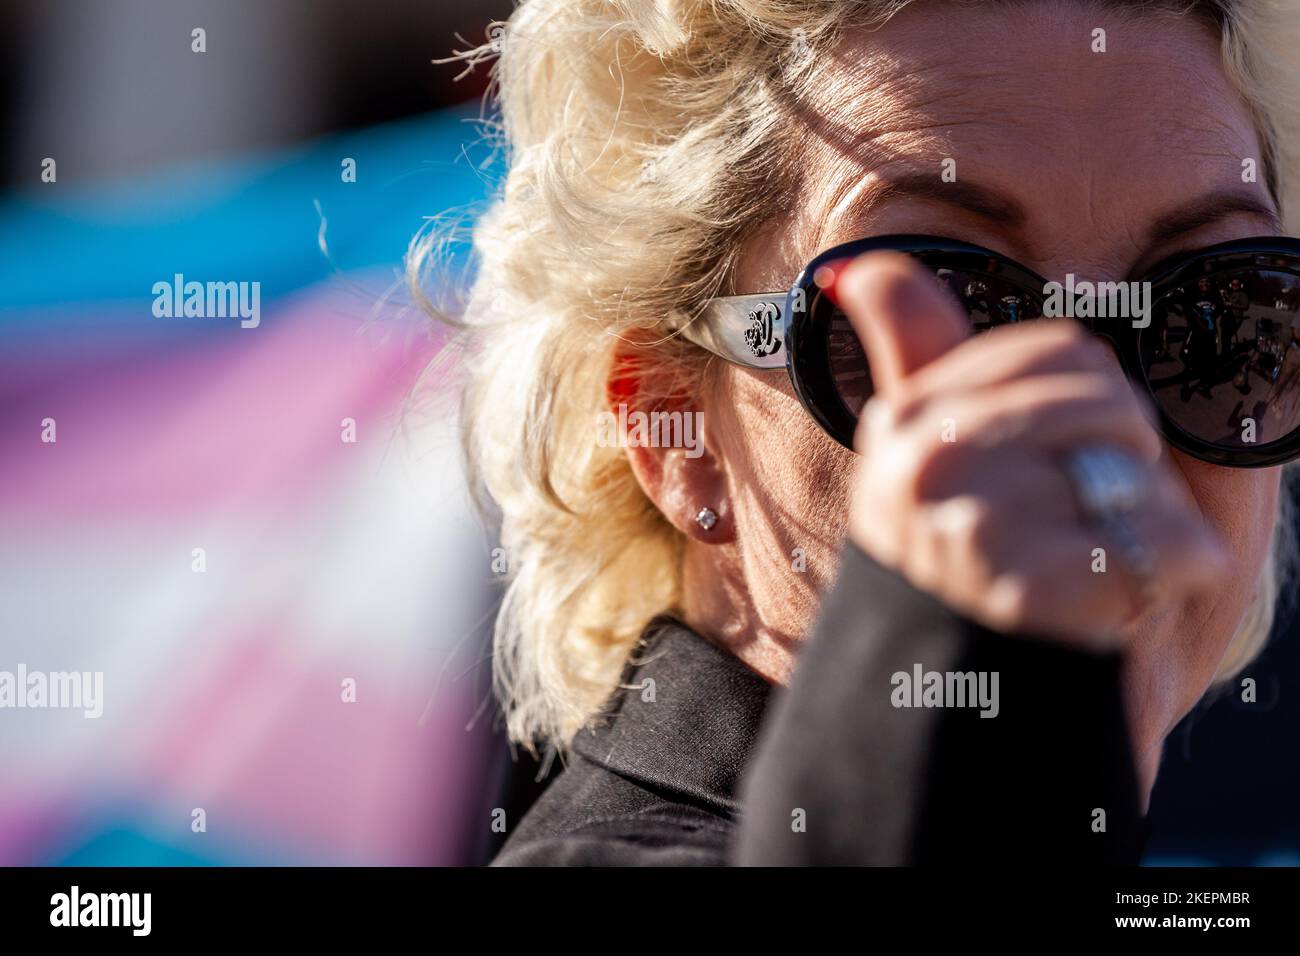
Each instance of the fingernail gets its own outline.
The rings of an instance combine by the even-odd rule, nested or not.
[[[853,259],[849,258],[843,258],[829,261],[818,266],[813,275],[813,282],[837,308],[841,306],[836,287],[841,276]]]

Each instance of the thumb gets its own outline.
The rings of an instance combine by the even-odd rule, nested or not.
[[[970,335],[970,322],[957,304],[940,289],[934,274],[905,253],[871,252],[848,263],[836,276],[832,293],[860,339],[869,362],[874,389],[887,397],[906,377],[958,345]]]

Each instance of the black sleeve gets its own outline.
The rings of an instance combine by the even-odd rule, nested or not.
[[[685,824],[682,820],[657,821],[633,818],[623,818],[585,827],[565,834],[508,844],[492,862],[493,867],[571,866],[704,867],[726,865],[726,852],[724,839]]]
[[[1136,777],[1123,713],[1120,656],[1093,656],[1052,642],[1000,635],[961,617],[848,544],[839,578],[826,599],[819,623],[802,651],[791,685],[773,704],[742,790],[742,816],[732,862],[748,865],[871,864],[1029,862],[1136,863],[1144,825],[1138,810]],[[979,707],[903,707],[901,673],[913,677],[919,664],[922,672],[998,673],[997,716],[981,717]]]

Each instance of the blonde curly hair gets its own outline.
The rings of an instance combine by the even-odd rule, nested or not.
[[[608,406],[607,385],[618,344],[641,335],[657,336],[656,361],[663,372],[698,389],[708,372],[701,351],[664,334],[666,317],[693,311],[724,289],[745,239],[776,213],[790,178],[787,116],[808,86],[814,57],[791,54],[831,45],[844,26],[880,26],[913,0],[525,0],[483,47],[457,54],[471,66],[492,56],[500,119],[491,129],[508,151],[503,187],[472,230],[477,273],[459,319],[466,380],[462,412],[470,474],[497,509],[511,573],[495,627],[494,682],[512,740],[561,747],[601,709],[646,622],[679,601],[681,537],[643,494],[621,449],[598,445],[592,422]],[[1227,73],[1252,106],[1267,150],[1262,165],[1285,217],[1300,206],[1300,8],[1289,0],[1104,3],[1127,11],[1161,10],[1200,16],[1221,30]],[[1220,666],[1218,680],[1233,677],[1259,652],[1271,627],[1280,571],[1276,556],[1263,573],[1258,596]],[[438,226],[414,240],[407,264],[418,295],[426,271],[446,248],[450,231]]]

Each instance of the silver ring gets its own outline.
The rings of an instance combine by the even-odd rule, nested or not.
[[[1116,546],[1123,566],[1136,580],[1140,597],[1145,605],[1156,597],[1157,568],[1154,557],[1129,522],[1129,515],[1140,505],[1148,490],[1149,473],[1142,463],[1126,452],[1110,446],[1096,445],[1075,449],[1066,457],[1066,470],[1074,487],[1076,498],[1086,520],[1105,535]]]
[[[1109,446],[1095,445],[1077,448],[1067,457],[1067,464],[1080,506],[1089,518],[1097,519],[1130,512],[1140,503],[1147,490],[1148,474],[1142,464],[1126,452]]]

